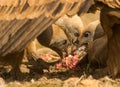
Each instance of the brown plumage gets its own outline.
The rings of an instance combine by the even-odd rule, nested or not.
[[[4,0],[0,1],[0,27],[1,25],[0,34],[0,43],[1,41],[0,48],[0,55],[4,56],[5,55],[9,53],[23,50],[30,41],[31,41],[40,34],[48,27],[53,23],[60,17],[65,14],[69,14],[69,16],[73,15],[79,11],[79,10],[83,10],[87,11],[89,9],[81,9],[83,3],[84,3],[85,7],[87,3],[83,0],[48,0],[50,1],[41,0],[35,1],[37,0],[15,0],[17,1],[11,0]]]
[[[110,8],[106,6],[102,9],[101,14],[101,23],[106,34],[107,34],[108,41],[107,48],[108,46],[108,51],[107,58],[108,56],[107,65],[108,73],[112,76],[116,76],[120,71],[120,54],[119,56],[120,48],[120,37],[119,39],[120,35],[120,9],[118,9]]]

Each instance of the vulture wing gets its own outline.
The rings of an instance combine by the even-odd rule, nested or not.
[[[29,42],[35,38],[40,34],[53,23],[60,17],[65,14],[69,15],[70,16],[76,14],[78,11],[80,14],[87,11],[91,5],[93,1],[94,0],[0,0],[0,55],[3,56],[4,56],[9,53],[16,52],[23,50]]]

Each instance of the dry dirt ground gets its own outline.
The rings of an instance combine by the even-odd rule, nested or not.
[[[44,60],[38,59],[37,61],[33,61],[31,58],[29,63],[28,61],[29,60],[25,57],[21,66],[21,70],[23,73],[20,77],[19,75],[19,80],[14,80],[13,77],[8,74],[4,73],[10,71],[11,66],[6,66],[0,65],[0,87],[120,87],[120,78],[112,79],[107,76],[104,75],[104,72],[99,69],[95,70],[92,69],[86,70],[86,65],[84,66],[78,65],[78,67],[76,69],[72,70],[68,70],[63,68],[59,70],[56,70],[52,63],[46,63],[48,62],[55,61],[59,59],[46,59],[47,62],[42,61]],[[52,50],[46,48],[42,48],[40,45],[38,48],[47,49],[49,53]],[[86,17],[81,18],[86,21],[85,22],[85,23],[87,22],[88,24],[88,17],[86,20]],[[93,17],[88,15],[89,18],[90,16],[92,20],[94,20]],[[44,50],[44,55],[46,52],[46,50]],[[98,17],[99,16],[95,17],[98,18]],[[40,49],[39,51],[41,51]]]

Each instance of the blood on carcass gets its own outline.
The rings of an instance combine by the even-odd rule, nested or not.
[[[62,60],[57,64],[56,65],[56,69],[61,69],[59,68],[64,67],[70,69],[75,69],[79,61],[83,58],[85,58],[83,57],[87,54],[85,50],[87,48],[84,46],[81,47],[77,49],[79,50],[74,51],[73,54],[74,55],[69,55],[66,57],[62,58]]]

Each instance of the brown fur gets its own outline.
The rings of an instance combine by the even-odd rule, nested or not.
[[[108,54],[107,58],[108,56],[107,64],[107,68],[110,75],[115,76],[120,72],[120,53],[119,55],[120,51],[120,10],[118,9],[113,9],[106,6],[106,7],[102,9],[101,14],[101,23],[106,34],[107,34],[108,42],[107,46],[108,48]]]

